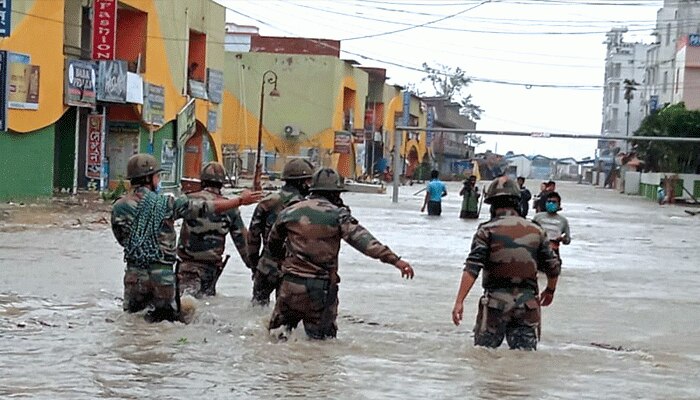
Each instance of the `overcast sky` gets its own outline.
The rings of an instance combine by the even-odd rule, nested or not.
[[[468,89],[475,103],[485,110],[477,124],[477,129],[544,132],[600,134],[606,34],[612,27],[626,26],[630,29],[625,40],[650,42],[657,11],[664,2],[647,0],[516,0],[486,1],[464,0],[215,0],[229,8],[226,21],[258,26],[262,35],[310,37],[341,40],[341,57],[355,59],[365,66],[386,68],[392,84],[420,83],[424,75],[417,71],[423,62],[443,64],[464,69],[475,80]],[[542,155],[561,158],[570,156],[578,159],[594,155],[595,140],[579,140],[483,136],[487,143],[476,149]],[[425,81],[420,88],[431,94],[431,86]],[[541,87],[537,85],[552,85],[557,87]]]

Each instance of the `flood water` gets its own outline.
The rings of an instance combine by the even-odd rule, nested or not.
[[[473,347],[471,331],[480,289],[476,285],[465,302],[465,322],[459,327],[452,326],[450,313],[476,221],[459,221],[459,186],[451,183],[440,219],[419,214],[422,195],[412,195],[423,186],[402,187],[399,205],[391,205],[390,187],[387,195],[348,194],[344,197],[361,223],[415,267],[416,277],[411,281],[402,280],[398,271],[343,245],[340,256],[341,283],[338,339],[323,342],[307,341],[301,328],[285,343],[275,343],[265,329],[271,309],[250,306],[251,279],[229,239],[228,252],[233,255],[220,281],[217,297],[198,302],[195,321],[189,325],[168,323],[146,324],[140,315],[126,315],[121,310],[123,264],[121,251],[107,225],[94,225],[91,229],[35,228],[0,233],[0,398],[73,399],[207,399],[326,398],[359,399],[453,398],[496,399],[700,399],[700,326],[698,322],[700,275],[700,216],[690,217],[678,206],[661,206],[646,200],[588,186],[560,183],[565,215],[571,224],[572,244],[562,248],[563,270],[553,304],[543,310],[542,340],[536,352],[509,351],[506,345],[496,351]],[[247,206],[242,213],[247,224],[253,208]],[[483,206],[482,222],[489,211]]]

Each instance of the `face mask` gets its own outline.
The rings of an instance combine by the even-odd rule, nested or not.
[[[545,207],[547,212],[552,213],[554,213],[558,211],[559,207],[557,203],[553,202],[546,202],[546,206]]]
[[[154,191],[156,194],[160,194],[162,190],[162,186],[160,182],[159,182],[155,188],[154,187]]]
[[[304,183],[300,185],[299,190],[300,194],[305,197],[309,195],[310,193],[310,187],[308,184]]]

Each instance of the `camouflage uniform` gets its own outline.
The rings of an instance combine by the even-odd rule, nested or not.
[[[249,266],[246,249],[247,243],[247,231],[241,218],[240,212],[237,208],[221,214],[210,213],[204,216],[185,219],[181,229],[177,253],[180,260],[178,276],[180,292],[190,294],[196,297],[216,295],[215,287],[216,280],[224,268],[222,257],[225,247],[226,234],[229,233],[245,265]],[[213,201],[219,199],[225,199],[216,188],[206,188],[200,191],[188,194],[188,198],[206,201]]]
[[[304,199],[297,188],[290,185],[284,185],[279,192],[270,194],[257,205],[254,211],[249,227],[248,253],[247,257],[253,269],[253,301],[262,304],[268,304],[271,293],[279,288],[282,276],[277,264],[270,258],[267,243],[268,237],[272,227],[282,210]]]
[[[214,204],[210,202],[192,201],[183,196],[178,198],[168,197],[167,210],[161,225],[158,237],[158,243],[162,254],[157,262],[144,266],[138,265],[128,260],[124,278],[124,291],[123,310],[130,312],[136,312],[151,306],[155,308],[154,312],[160,315],[155,319],[170,319],[176,310],[175,299],[175,279],[173,271],[173,266],[176,260],[176,235],[174,227],[174,220],[182,218],[196,218],[206,215],[209,211],[214,209]],[[112,207],[111,222],[113,234],[119,243],[124,247],[130,236],[139,203],[150,191],[149,187],[137,186],[133,190],[116,201]]]
[[[497,348],[505,337],[511,349],[535,349],[538,340],[540,325],[540,307],[538,299],[539,292],[537,278],[537,270],[543,271],[549,278],[558,276],[560,272],[560,263],[549,247],[549,242],[544,231],[538,226],[520,217],[515,210],[505,210],[489,221],[480,225],[473,239],[472,246],[464,270],[476,278],[483,268],[484,274],[482,280],[485,295],[481,296],[474,332],[474,345]]]
[[[368,256],[389,264],[395,264],[400,258],[386,246],[381,243],[354,218],[346,207],[338,207],[325,198],[312,194],[308,200],[299,202],[287,208],[281,213],[270,234],[268,244],[271,256],[276,260],[281,261],[282,271],[284,275],[275,307],[270,321],[269,330],[284,326],[290,329],[296,327],[299,321],[303,321],[307,335],[313,338],[335,337],[337,330],[336,320],[338,303],[337,286],[340,280],[337,275],[340,242],[342,238],[357,250]],[[324,320],[324,310],[329,314]]]

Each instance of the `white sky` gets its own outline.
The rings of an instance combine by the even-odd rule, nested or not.
[[[229,8],[227,22],[259,26],[262,35],[291,36],[334,39],[339,40],[412,28],[401,32],[366,38],[343,40],[341,57],[357,60],[364,66],[386,68],[391,84],[419,83],[425,74],[402,67],[419,68],[423,62],[444,64],[466,70],[468,75],[480,79],[520,83],[512,85],[476,81],[466,90],[485,111],[476,129],[600,134],[606,33],[613,27],[628,26],[626,40],[650,42],[657,11],[664,2],[649,0],[495,0],[490,1],[462,0],[215,0]],[[476,151],[492,150],[504,154],[508,151],[562,158],[571,156],[578,159],[594,155],[596,140],[546,139],[489,136],[481,137],[487,141]],[[537,84],[576,86],[583,88],[540,88]],[[431,95],[431,86],[426,82],[419,87]],[[411,27],[446,17],[450,17],[422,27]],[[400,66],[382,63],[376,60],[386,61]],[[247,18],[231,9],[253,18]]]

